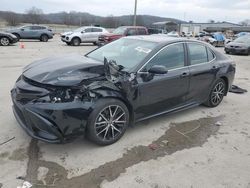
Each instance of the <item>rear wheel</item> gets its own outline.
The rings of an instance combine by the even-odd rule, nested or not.
[[[81,42],[79,38],[74,38],[71,40],[71,44],[74,46],[79,46]]]
[[[0,38],[0,44],[3,46],[8,46],[10,43],[10,41],[8,37],[4,37]]]
[[[95,106],[95,107],[89,118],[88,122],[87,131],[87,136],[90,140],[99,145],[108,145],[113,143],[119,140],[123,135],[124,134],[129,123],[129,112],[125,104],[119,100],[115,99],[100,99]]]
[[[207,100],[204,104],[209,107],[215,107],[219,105],[222,101],[225,95],[226,91],[226,84],[224,80],[222,79],[218,79],[220,80],[217,80],[215,84],[213,86],[210,92],[210,94]]]
[[[48,37],[47,35],[43,34],[42,36],[41,34],[40,41],[45,42],[47,42],[49,38]]]

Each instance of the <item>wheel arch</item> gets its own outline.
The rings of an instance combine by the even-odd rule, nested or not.
[[[125,104],[128,109],[130,118],[130,123],[131,125],[134,121],[134,109],[132,103],[121,94],[118,92],[112,91],[114,92],[105,92],[105,90],[99,90],[97,93],[100,95],[97,100],[100,99],[115,99],[119,100]]]
[[[45,35],[49,38],[49,35],[46,33],[42,33],[40,36],[40,40],[42,36]]]
[[[79,39],[80,43],[82,42],[80,37],[78,36],[74,36],[73,38],[72,36],[71,43],[75,38]]]
[[[225,96],[226,96],[229,90],[229,80],[226,76],[222,76],[219,78],[224,80],[226,85],[226,89]]]

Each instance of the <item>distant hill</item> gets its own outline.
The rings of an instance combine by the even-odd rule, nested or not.
[[[23,23],[46,24],[56,24],[73,25],[77,26],[84,25],[100,25],[100,26],[112,28],[124,25],[132,25],[133,21],[133,15],[115,16],[111,16],[105,17],[93,15],[88,13],[71,11],[70,13],[64,12],[45,14],[23,14],[4,11],[0,11],[0,19],[6,20],[9,25],[18,25],[19,23]],[[152,23],[156,22],[169,21],[174,21],[180,23],[184,22],[178,19],[161,17],[148,15],[137,15],[137,25],[145,26],[149,27]]]

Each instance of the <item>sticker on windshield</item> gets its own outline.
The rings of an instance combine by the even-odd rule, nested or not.
[[[147,48],[139,47],[138,47],[134,49],[140,52],[146,53],[147,54],[151,52],[152,50]]]

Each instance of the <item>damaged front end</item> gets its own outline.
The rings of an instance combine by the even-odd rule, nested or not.
[[[24,130],[32,137],[44,141],[52,143],[64,143],[84,134],[88,122],[88,118],[94,107],[97,100],[106,97],[112,97],[119,98],[128,104],[135,98],[137,85],[136,82],[135,75],[118,69],[114,63],[105,61],[102,69],[104,74],[98,76],[83,80],[79,84],[70,86],[59,85],[54,85],[38,82],[25,76],[25,73],[17,80],[15,86],[11,91],[13,103],[13,109],[15,117]],[[58,80],[67,82],[72,79],[76,79],[72,76],[57,77]],[[100,65],[98,65],[98,70],[100,70]]]

